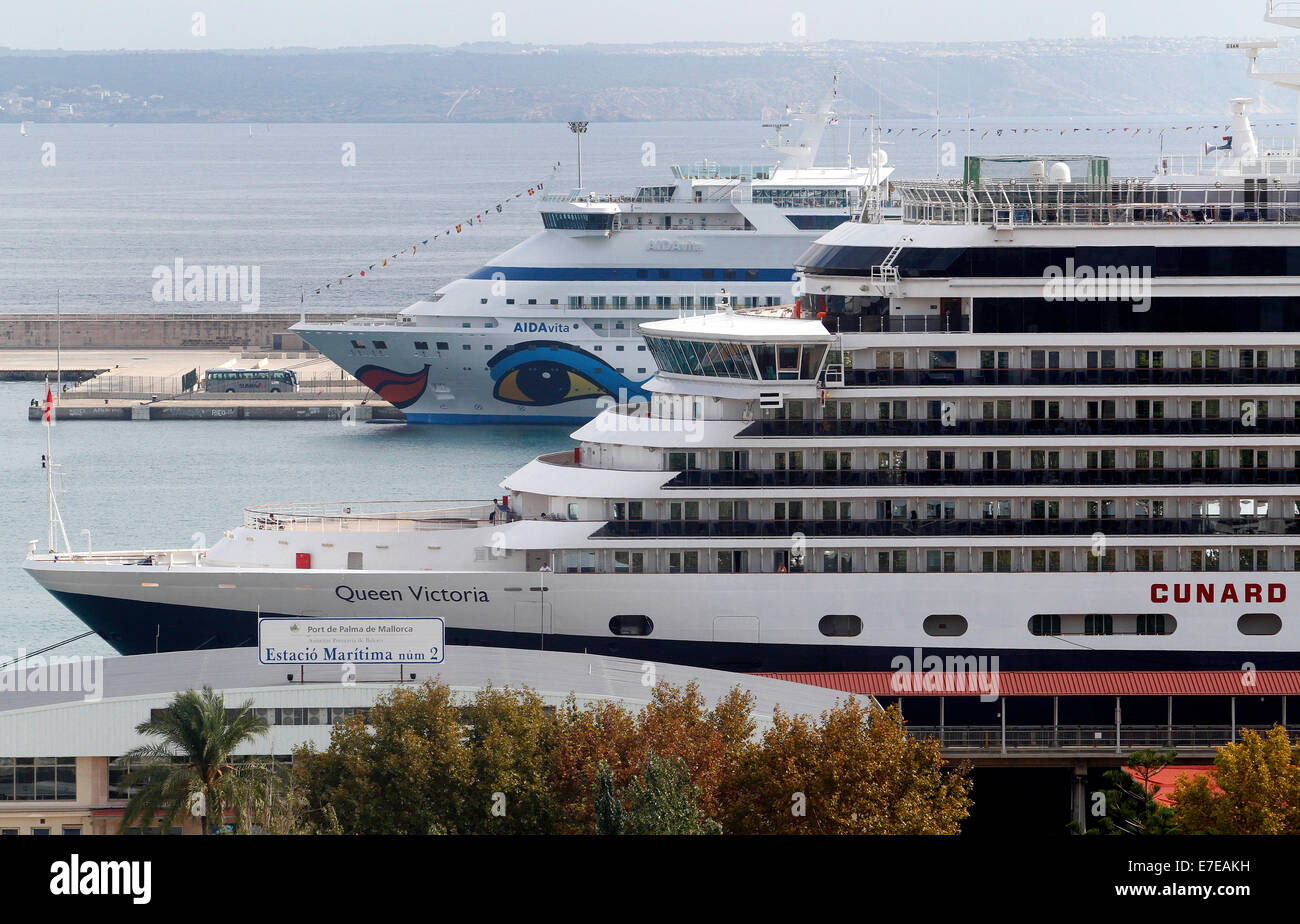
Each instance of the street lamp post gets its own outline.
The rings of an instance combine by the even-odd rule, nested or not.
[[[569,130],[577,136],[578,170],[578,188],[582,189],[582,171],[581,137],[587,130],[589,123],[588,121],[568,121]]]

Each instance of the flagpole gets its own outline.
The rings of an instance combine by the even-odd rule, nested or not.
[[[58,527],[58,535],[62,536],[65,552],[71,555],[71,548],[57,503],[52,452],[52,429],[56,418],[53,395],[46,377],[47,392],[44,415],[44,423],[46,430],[46,445],[47,449],[44,459],[47,481],[48,527],[48,549],[50,554],[56,554],[56,522]]]
[[[61,391],[61,289],[56,289],[56,388]]]
[[[46,442],[47,450],[45,455],[44,466],[46,470],[48,527],[47,547],[50,554],[55,553],[55,505],[53,475],[52,442],[51,435],[53,410],[52,405],[52,395],[47,378],[45,382],[47,386],[47,397],[44,410],[44,423],[46,434]]]

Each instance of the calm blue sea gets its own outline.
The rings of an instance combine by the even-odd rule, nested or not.
[[[297,309],[302,286],[308,291],[483,212],[489,220],[305,303],[308,311],[395,311],[518,242],[539,227],[534,204],[509,197],[540,179],[554,192],[574,186],[574,140],[563,124],[459,125],[253,125],[176,125],[35,125],[26,137],[7,124],[0,136],[0,313],[52,311],[59,288],[65,312],[144,312],[171,308],[151,303],[152,269],[180,258],[188,263],[260,265],[263,308]],[[67,489],[59,496],[73,544],[84,548],[86,528],[96,548],[190,546],[195,532],[212,536],[240,522],[244,505],[276,501],[490,497],[503,477],[538,453],[570,446],[567,429],[360,427],[304,422],[85,422],[61,423],[54,432]],[[37,385],[0,383],[0,661],[20,647],[30,650],[82,632],[80,625],[19,569],[27,541],[44,535],[43,429],[25,418]],[[589,188],[614,191],[665,179],[674,161],[768,162],[758,123],[679,123],[593,124],[584,139],[584,183]],[[1098,153],[1112,156],[1112,174],[1148,175],[1160,148],[1156,133],[1104,132],[1105,128],[1201,125],[1224,119],[1203,116],[1150,120],[974,120],[975,153]],[[958,164],[966,149],[965,120],[944,123],[938,140],[908,130],[921,123],[895,123],[888,152],[900,178],[935,176],[936,146],[951,140]],[[842,162],[851,142],[859,160],[868,154],[862,123],[842,119],[823,142],[822,162]],[[1167,147],[1191,151],[1214,132],[1167,132]],[[107,646],[88,638],[65,651],[109,654]],[[344,144],[355,145],[356,166],[341,166]],[[942,175],[958,176],[960,166],[943,166]],[[1026,135],[1028,127],[1055,129]]]

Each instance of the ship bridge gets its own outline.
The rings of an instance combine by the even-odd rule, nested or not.
[[[820,321],[752,312],[719,311],[710,313],[642,324],[639,329],[662,375],[810,383],[817,381],[834,337]]]

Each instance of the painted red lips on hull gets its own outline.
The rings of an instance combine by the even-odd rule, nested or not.
[[[366,365],[359,368],[354,374],[356,378],[396,408],[403,409],[415,403],[426,390],[430,364],[425,364],[421,370],[415,373],[402,373],[374,365]]]

